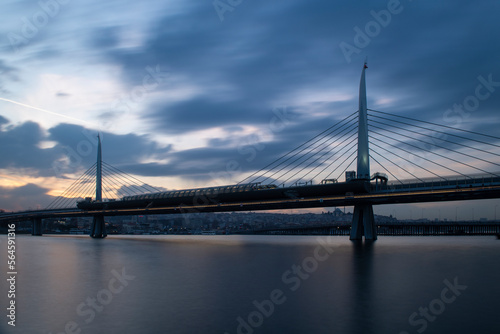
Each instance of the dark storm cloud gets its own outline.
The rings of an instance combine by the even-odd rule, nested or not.
[[[72,95],[64,92],[57,92],[56,95],[57,97],[64,98],[71,96]]]
[[[19,80],[18,73],[18,69],[5,63],[6,62],[0,59],[0,92],[2,95],[10,92],[9,91],[9,90],[5,88],[5,82],[12,81],[17,81]]]
[[[119,40],[120,27],[101,27],[103,28],[98,28],[91,32],[91,37],[90,42],[92,46],[98,49],[112,48],[116,46]]]
[[[24,205],[29,202],[30,209],[44,208],[55,198],[46,194],[49,190],[31,183],[20,187],[8,188],[0,186],[0,209],[5,209],[6,211],[27,209]]]
[[[0,115],[0,126],[4,124],[8,124],[9,122],[9,120],[4,117]]]
[[[144,158],[164,158],[171,148],[171,145],[162,146],[143,135],[130,134],[120,135],[104,132],[100,134],[102,143],[105,148],[105,154],[102,159],[111,164],[120,164],[132,161],[139,162]],[[61,147],[71,154],[79,156],[82,162],[90,167],[95,162],[97,150],[97,131],[87,129],[81,126],[70,124],[60,124],[48,130],[49,134],[48,140],[57,141]]]
[[[97,132],[80,126],[68,124],[60,124],[45,131],[39,124],[32,122],[26,122],[18,125],[4,126],[0,132],[0,155],[4,158],[0,159],[0,168],[21,168],[28,169],[31,176],[58,176],[63,177],[65,173],[77,173],[90,167],[95,163],[97,150]],[[102,140],[105,147],[104,160],[110,164],[137,163],[146,158],[163,158],[171,149],[170,145],[162,146],[146,137],[133,134],[119,135],[108,133],[101,133]],[[56,142],[54,146],[49,148],[39,148],[44,141]],[[9,122],[4,118],[0,117],[0,124]]]
[[[2,76],[7,74],[11,74],[16,72],[16,69],[13,67],[6,64],[5,61],[1,60],[0,61],[0,74],[2,74]]]
[[[266,122],[271,118],[272,114],[269,110],[259,110],[255,103],[240,101],[230,102],[218,102],[205,98],[200,98],[181,102],[171,106],[161,106],[153,113],[149,115],[152,121],[162,127],[162,132],[177,134],[217,127],[222,127],[246,124],[260,124],[264,127]]]
[[[235,183],[241,181],[240,173],[258,170],[283,156],[291,157],[290,151],[295,157],[289,161],[296,165],[305,161],[305,157],[313,157],[313,159],[301,165],[303,167],[317,158],[310,166],[314,167],[322,164],[326,158],[334,155],[338,157],[342,155],[342,142],[347,143],[353,139],[353,122],[340,122],[332,118],[332,123],[340,125],[326,132],[324,136],[317,137],[318,129],[327,130],[323,120],[308,121],[300,118],[296,122],[291,122],[274,132],[269,132],[272,137],[271,141],[257,135],[249,135],[237,136],[235,132],[232,137],[215,138],[209,141],[209,146],[179,151],[173,151],[168,154],[168,163],[162,164],[157,163],[139,164],[125,164],[120,168],[135,174],[149,176],[177,176],[189,180],[195,180],[208,183]],[[324,150],[313,156],[311,148],[320,148]],[[310,145],[301,146],[306,141],[310,141]],[[335,140],[341,141],[337,146]],[[290,169],[285,167],[283,173]]]
[[[122,65],[126,70],[128,82],[132,87],[142,80],[145,66],[156,63],[168,65],[172,72],[186,77],[191,82],[207,88],[207,92],[201,92],[202,97],[196,97],[174,104],[154,105],[149,115],[158,128],[175,133],[184,132],[239,122],[246,124],[258,124],[262,122],[261,115],[277,101],[286,102],[296,89],[318,86],[330,79],[324,74],[326,66],[330,66],[331,57],[334,47],[328,31],[323,31],[314,25],[315,18],[301,14],[298,20],[295,12],[311,6],[298,2],[278,5],[282,11],[278,21],[268,12],[268,6],[260,7],[263,3],[253,5],[240,12],[241,17],[237,24],[225,25],[214,22],[214,13],[202,5],[182,16],[164,19],[151,30],[150,37],[141,52],[133,51],[114,50],[108,53],[109,59]],[[213,85],[230,86],[230,91],[213,91]],[[316,7],[316,13],[323,13],[322,9]],[[197,117],[185,117],[190,114]],[[323,15],[322,20],[329,19]]]
[[[350,64],[338,44],[344,42],[355,46],[356,26],[364,31],[368,23],[375,20],[371,11],[379,14],[387,10],[387,2],[373,1],[362,4],[349,2],[303,1],[296,0],[278,4],[258,1],[239,6],[232,12],[226,12],[224,21],[220,22],[213,8],[205,3],[190,3],[189,10],[175,16],[168,16],[152,25],[145,44],[141,48],[132,50],[112,49],[106,52],[106,60],[122,65],[126,69],[124,79],[132,88],[142,80],[145,67],[158,64],[208,89],[199,95],[175,102],[154,103],[146,117],[152,120],[156,129],[177,134],[219,126],[244,124],[263,125],[264,111],[277,102],[284,103],[291,100],[298,91],[330,88],[333,92],[347,87],[355,97],[362,62],[368,54],[370,67],[367,75],[369,103],[374,104],[378,96],[397,97],[397,105],[384,107],[390,111],[443,122],[443,114],[456,103],[462,103],[467,94],[473,94],[479,76],[488,76],[491,72],[500,82],[500,73],[495,72],[499,48],[495,38],[496,17],[492,14],[499,4],[495,2],[460,4],[454,2],[426,3],[401,2],[398,13],[391,16],[386,26],[381,26],[378,35],[369,38],[369,43],[350,56]],[[500,94],[496,94],[483,104],[498,104]],[[344,113],[356,107],[357,101],[352,99],[350,108],[339,110]],[[212,89],[212,86],[231,87],[229,91]],[[326,105],[323,111],[332,111]],[[478,113],[487,111],[480,107]],[[159,88],[169,90],[168,85]],[[308,104],[302,109],[307,112]]]
[[[35,175],[46,175],[51,168],[52,162],[60,156],[57,149],[53,148],[46,149],[42,149],[38,146],[45,137],[43,130],[37,123],[31,122],[26,122],[19,125],[6,127],[0,133],[0,154],[2,158],[0,161],[0,168],[26,168],[31,170]]]

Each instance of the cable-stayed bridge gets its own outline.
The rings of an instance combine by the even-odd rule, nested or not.
[[[201,188],[164,191],[145,184],[136,178],[104,162],[101,156],[101,144],[99,139],[97,162],[44,210],[7,213],[0,214],[0,222],[33,220],[33,235],[41,235],[41,222],[43,218],[93,216],[91,237],[101,238],[106,236],[104,217],[108,216],[188,213],[269,210],[339,206],[355,206],[350,239],[377,239],[377,229],[374,222],[373,205],[500,198],[500,171],[500,141],[499,137],[367,108],[365,76],[366,63],[361,76],[358,110],[259,170],[249,174],[237,184]]]

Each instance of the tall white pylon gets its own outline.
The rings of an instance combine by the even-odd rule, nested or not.
[[[359,95],[359,112],[358,135],[357,170],[357,178],[363,180],[370,181],[369,151],[368,140],[367,102],[366,91],[365,72],[367,68],[367,65],[365,61],[363,68],[360,82]],[[377,240],[377,228],[374,221],[374,217],[373,208],[371,203],[357,203],[354,207],[353,217],[350,236],[350,240],[361,240],[364,234],[366,240]]]
[[[365,73],[367,66],[365,61],[363,68],[360,82],[359,93],[359,109],[358,132],[358,145],[357,168],[357,179],[370,179],[369,153],[368,140],[367,108]]]
[[[98,142],[97,161],[96,182],[96,201],[98,202],[102,202],[102,159],[101,144],[100,135],[98,135]]]

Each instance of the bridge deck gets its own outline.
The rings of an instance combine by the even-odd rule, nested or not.
[[[351,206],[362,203],[369,203],[374,205],[389,204],[449,201],[500,198],[500,178],[489,184],[466,184],[460,185],[448,183],[439,186],[425,187],[420,186],[416,183],[407,188],[396,188],[389,185],[385,188],[362,194],[350,194],[330,196],[314,196],[291,199],[274,199],[258,201],[243,201],[227,203],[219,203],[199,205],[181,205],[157,207],[127,208],[112,210],[102,210],[88,211],[75,208],[60,210],[45,210],[11,213],[4,213],[0,215],[0,222],[20,221],[38,218],[77,217],[101,215],[108,216],[140,215],[147,214],[171,214],[205,212],[221,212],[271,210],[343,206]]]

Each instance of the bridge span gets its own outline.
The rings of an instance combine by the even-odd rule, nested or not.
[[[365,73],[367,67],[365,62],[362,72],[359,89],[359,109],[320,134],[234,185],[164,191],[157,190],[153,187],[138,194],[121,194],[127,187],[112,186],[106,189],[103,173],[108,171],[114,185],[119,179],[120,171],[102,161],[101,143],[99,138],[97,161],[80,179],[80,184],[73,185],[54,202],[71,202],[71,206],[63,207],[50,206],[46,210],[0,213],[0,223],[33,220],[33,235],[40,235],[42,219],[65,217],[94,217],[90,235],[95,238],[102,238],[106,236],[104,216],[175,214],[183,213],[276,210],[327,207],[354,206],[350,236],[352,240],[366,239],[377,240],[377,230],[374,219],[373,205],[471,200],[500,198],[500,172],[489,172],[485,166],[498,170],[500,154],[482,148],[486,146],[500,150],[500,138],[493,136],[386,113],[367,108]],[[411,180],[399,179],[391,170],[382,164],[384,159],[404,173],[413,176]],[[386,173],[377,172],[371,175],[370,162],[375,163],[392,177],[390,183]],[[88,184],[95,184],[94,192],[90,197],[79,193],[80,188],[89,189]],[[435,171],[414,162],[415,160],[435,165]],[[424,134],[425,124],[431,124],[434,132],[430,135]],[[481,139],[471,139],[471,144],[465,144],[465,133]],[[454,172],[456,176],[439,176],[438,171]],[[422,178],[415,170],[436,176],[432,178]],[[456,166],[473,170],[475,174],[458,171]],[[319,184],[312,183],[323,173],[328,173]],[[333,172],[344,169],[337,178],[330,178]],[[116,198],[102,196],[111,192],[117,194]],[[357,171],[348,170],[357,160]],[[338,181],[345,172],[345,182]],[[426,147],[434,147],[439,152],[434,152]],[[409,164],[410,168],[403,168],[401,164]],[[453,133],[460,130],[460,134]]]
[[[301,196],[300,187],[280,188],[280,196],[258,200],[247,200],[251,198],[255,198],[254,194],[260,195],[267,190],[256,190],[247,192],[246,196],[241,196],[232,200],[228,197],[223,201],[218,201],[215,197],[208,195],[197,195],[185,197],[181,203],[174,205],[161,205],[162,202],[154,198],[154,194],[146,194],[138,197],[144,197],[139,201],[122,201],[96,202],[97,206],[92,210],[81,209],[77,208],[29,211],[0,214],[0,222],[6,222],[25,221],[31,219],[42,219],[64,217],[92,217],[97,214],[105,216],[113,216],[159,214],[174,214],[185,213],[278,210],[324,207],[354,206],[367,203],[373,205],[473,200],[500,198],[500,177],[475,176],[474,177],[444,181],[412,182],[400,184],[389,184],[383,185],[367,182],[367,186],[370,190],[366,192],[344,192],[343,194],[327,195],[327,190],[332,186],[324,185],[303,186],[308,190],[309,196]],[[349,182],[339,183],[344,190],[349,190]],[[318,188],[316,192],[310,189]]]

